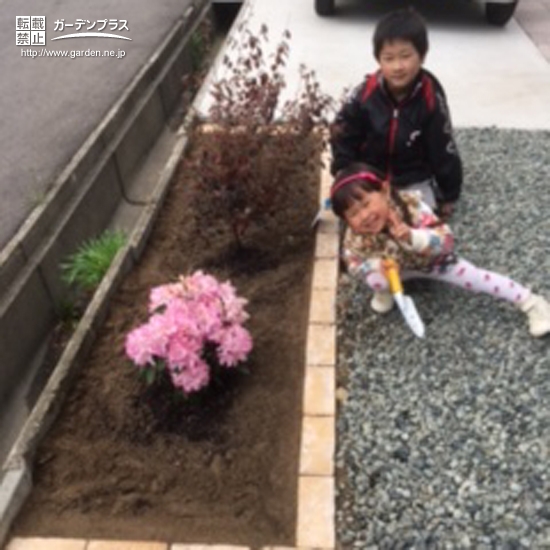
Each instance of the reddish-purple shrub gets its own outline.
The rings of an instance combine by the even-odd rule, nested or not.
[[[202,189],[205,202],[196,209],[197,216],[202,220],[198,225],[204,225],[204,216],[208,215],[225,221],[232,230],[237,245],[242,247],[245,234],[250,225],[268,217],[283,204],[289,174],[296,170],[297,152],[303,149],[306,140],[317,139],[321,142],[334,101],[322,92],[313,72],[300,66],[300,89],[297,97],[282,102],[282,93],[286,86],[284,73],[290,50],[289,46],[290,34],[286,32],[272,55],[267,55],[264,50],[268,43],[268,31],[264,25],[256,37],[244,25],[239,35],[240,41],[231,43],[223,62],[227,74],[212,85],[212,103],[209,109],[208,139],[204,140],[201,157],[193,166],[196,182]],[[207,131],[199,126],[196,130]]]

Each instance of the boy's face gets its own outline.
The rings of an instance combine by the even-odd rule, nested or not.
[[[398,100],[402,99],[408,92],[413,81],[420,70],[423,63],[423,60],[414,46],[410,41],[397,39],[390,41],[386,41],[381,48],[378,60],[382,74],[392,95]]]

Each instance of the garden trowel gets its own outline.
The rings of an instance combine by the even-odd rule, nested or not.
[[[425,327],[423,322],[419,315],[413,300],[408,296],[404,294],[401,280],[399,274],[399,269],[397,263],[391,259],[385,259],[383,262],[384,271],[389,284],[390,290],[406,322],[416,336],[423,339],[425,332]]]

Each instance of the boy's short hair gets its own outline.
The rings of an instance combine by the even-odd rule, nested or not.
[[[423,59],[428,50],[428,41],[427,30],[425,22],[418,12],[411,7],[393,11],[384,16],[377,24],[373,38],[374,54],[377,60],[385,43],[397,40],[403,40],[411,42],[419,54]]]

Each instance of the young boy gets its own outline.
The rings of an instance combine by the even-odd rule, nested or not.
[[[437,208],[442,217],[449,217],[460,195],[462,182],[462,163],[453,137],[451,123],[444,90],[435,77],[422,67],[428,48],[427,30],[423,19],[411,8],[390,12],[378,23],[373,37],[374,53],[380,69],[366,78],[340,110],[331,128],[331,142],[333,159],[331,170],[334,176],[352,162],[365,162],[381,171],[396,189],[421,190],[423,199],[430,207]]]

